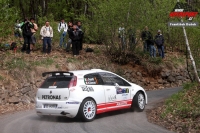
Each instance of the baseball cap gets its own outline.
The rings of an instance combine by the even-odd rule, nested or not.
[[[158,32],[161,32],[161,30],[158,30]]]

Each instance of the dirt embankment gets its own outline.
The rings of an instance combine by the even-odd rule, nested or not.
[[[35,100],[34,100],[37,89],[40,86],[44,79],[41,74],[47,71],[53,71],[60,70],[64,71],[73,70],[89,69],[98,68],[106,70],[111,71],[120,75],[128,80],[132,82],[140,85],[146,89],[144,90],[151,90],[160,89],[179,86],[185,82],[189,81],[189,76],[188,78],[187,72],[184,66],[179,66],[174,67],[170,59],[170,54],[165,54],[168,56],[166,60],[159,67],[160,74],[155,76],[150,75],[149,72],[150,70],[154,70],[151,65],[138,65],[131,62],[126,65],[119,65],[110,61],[110,59],[103,50],[103,46],[95,45],[91,45],[95,52],[89,53],[84,52],[86,51],[81,51],[80,56],[77,57],[73,57],[71,52],[67,53],[61,49],[53,49],[52,53],[48,56],[44,55],[39,51],[35,51],[29,55],[18,51],[15,55],[12,51],[0,51],[0,56],[2,57],[0,63],[1,67],[0,76],[0,113],[3,114],[14,111],[26,109],[33,108]]]

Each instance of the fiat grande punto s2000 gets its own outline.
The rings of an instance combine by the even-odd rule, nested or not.
[[[140,112],[144,110],[147,103],[147,94],[143,88],[135,84],[130,82],[116,74],[111,72],[99,69],[92,69],[90,70],[85,70],[67,71],[69,72],[62,71],[58,71],[48,72],[42,73],[43,77],[47,76],[47,77],[42,84],[38,89],[36,96],[36,113],[40,116],[50,115],[59,116],[64,116],[72,118],[79,116],[85,121],[91,121],[95,119],[96,114],[122,109],[130,108],[131,110],[135,110]]]

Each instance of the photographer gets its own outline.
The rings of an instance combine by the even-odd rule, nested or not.
[[[22,52],[26,51],[28,55],[29,53],[30,55],[30,50],[31,36],[34,34],[31,32],[31,28],[34,28],[34,25],[27,19],[25,19],[24,22],[21,27],[22,31],[23,39],[24,37],[24,42],[23,46],[21,50]],[[28,43],[28,47],[26,46]]]

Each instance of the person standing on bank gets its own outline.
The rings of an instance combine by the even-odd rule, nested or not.
[[[82,40],[83,42],[83,37],[84,33],[82,28],[82,24],[81,21],[78,21],[77,24],[77,26],[80,31],[81,36],[80,41],[80,49],[78,50],[82,50],[83,45]]]
[[[80,44],[81,34],[79,29],[77,29],[77,25],[75,23],[73,26],[73,31],[71,31],[69,36],[72,41],[72,48],[74,57],[77,57],[75,56],[79,55]]]
[[[40,31],[40,35],[42,36],[43,42],[43,53],[48,54],[50,54],[51,50],[51,43],[53,36],[53,30],[49,23],[49,21],[46,21],[44,26],[42,27]],[[47,50],[46,52],[46,47],[48,47]]]
[[[31,32],[31,28],[33,28],[33,24],[27,19],[25,19],[24,22],[21,27],[24,40],[24,42],[23,46],[21,50],[22,52],[26,51],[27,54],[30,54],[30,50],[31,36],[34,34]],[[27,45],[28,43],[28,47]]]
[[[35,35],[37,30],[38,30],[38,27],[36,23],[35,24],[35,19],[34,18],[30,18],[31,23],[33,24],[33,28],[31,28],[31,32],[34,34],[31,36],[31,38],[30,51],[33,51],[36,43],[36,39]]]
[[[123,24],[122,22],[121,27],[119,27],[118,32],[119,35],[118,36],[120,40],[122,49],[124,51],[126,48],[126,40],[125,33],[124,22]]]
[[[59,47],[62,48],[63,45],[65,49],[66,48],[66,44],[65,39],[67,32],[68,26],[65,22],[64,19],[61,19],[61,21],[58,25],[58,32],[61,34],[60,39]]]
[[[68,35],[69,35],[71,34],[69,33],[73,31],[73,24],[70,20],[68,23],[68,31],[67,29]],[[69,37],[67,44],[66,52],[69,52],[70,50],[71,45],[72,41],[70,37],[70,36]]]
[[[157,45],[158,52],[162,59],[163,58],[165,57],[164,52],[164,38],[162,34],[161,35],[161,30],[158,30],[158,31],[157,35],[156,35],[154,40],[156,45]]]
[[[148,52],[150,50],[150,46],[149,48],[150,44],[151,41],[150,41],[153,37],[152,33],[149,31],[147,26],[145,26],[145,28],[141,35],[141,36],[143,43],[143,50],[144,52]]]

